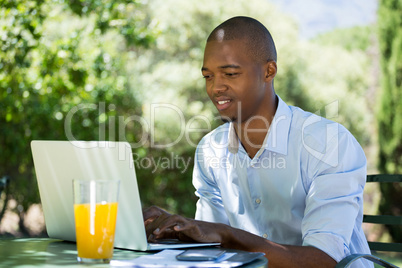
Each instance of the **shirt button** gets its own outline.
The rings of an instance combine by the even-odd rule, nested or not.
[[[261,199],[258,198],[254,201],[258,204],[262,203],[261,202]]]
[[[266,239],[268,236],[265,232],[262,236],[262,237]]]

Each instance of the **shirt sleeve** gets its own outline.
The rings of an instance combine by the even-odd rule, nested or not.
[[[302,225],[303,245],[313,246],[325,252],[335,260],[339,262],[343,258],[350,253],[349,245],[351,244],[351,239],[354,228],[361,225],[363,213],[363,191],[366,180],[366,159],[362,148],[351,134],[345,130],[331,140],[329,147],[321,159],[313,159],[310,155],[309,162],[315,161],[315,165],[310,165],[310,170],[305,170],[307,179],[304,182],[307,194],[306,199],[306,206]]]
[[[211,159],[208,159],[215,156],[207,156],[204,150],[205,146],[198,145],[195,155],[195,160],[193,174],[193,184],[196,190],[195,194],[199,199],[196,206],[196,210],[195,219],[204,221],[220,223],[229,224],[229,221],[226,214],[223,204],[222,200],[221,193],[213,175],[212,171],[208,164]]]

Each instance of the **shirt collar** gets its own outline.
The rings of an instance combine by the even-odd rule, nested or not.
[[[284,101],[278,96],[278,106],[273,120],[271,124],[263,145],[262,147],[267,150],[285,155],[287,155],[288,138],[292,114],[290,109]],[[230,153],[235,154],[239,151],[239,143],[240,143],[234,128],[233,123],[230,123],[228,137],[228,149]]]

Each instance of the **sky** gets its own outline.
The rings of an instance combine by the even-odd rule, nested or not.
[[[338,28],[345,28],[360,25],[370,25],[376,21],[376,13],[378,4],[376,0],[267,0],[278,5],[282,11],[293,16],[300,25],[300,36],[307,39],[311,38],[320,33],[326,32]]]

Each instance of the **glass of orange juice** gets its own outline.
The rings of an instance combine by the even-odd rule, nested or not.
[[[78,255],[77,260],[81,263],[109,263],[112,258],[113,254],[116,221],[118,204],[119,184],[119,180],[73,180],[74,208],[76,235],[77,249]]]

